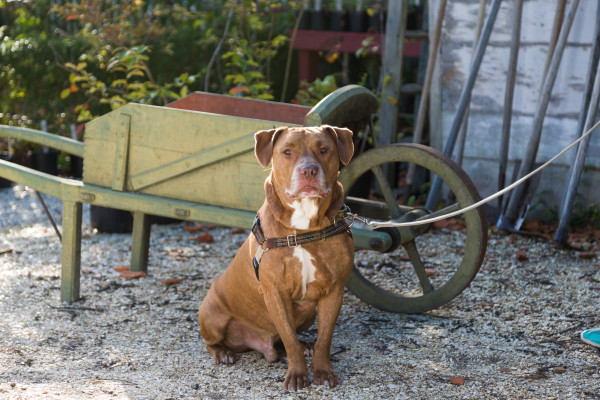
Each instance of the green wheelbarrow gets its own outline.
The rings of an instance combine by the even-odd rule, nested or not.
[[[147,271],[149,242],[151,229],[150,216],[155,215],[249,229],[264,198],[263,183],[268,173],[256,161],[253,154],[254,132],[279,126],[314,126],[324,124],[356,128],[378,110],[378,100],[371,92],[361,86],[351,85],[339,89],[326,97],[313,108],[197,92],[166,107],[129,104],[86,124],[84,144],[73,140],[31,129],[0,126],[0,135],[37,143],[83,158],[83,181],[53,176],[0,159],[0,176],[63,200],[61,298],[66,303],[80,299],[80,270],[82,203],[131,211],[133,215],[133,227],[130,266],[131,271]],[[461,214],[463,232],[433,229],[431,225],[373,230],[356,222],[352,229],[358,259],[346,285],[353,293],[371,305],[391,312],[418,313],[436,308],[450,301],[465,289],[477,273],[484,258],[487,240],[486,218],[480,208]],[[466,173],[455,163],[432,148],[414,144],[395,144],[375,148],[357,156],[341,172],[339,178],[347,193],[346,204],[361,217],[379,220],[412,221],[446,214],[479,201],[478,192]],[[441,204],[434,210],[399,204],[395,179],[408,162],[421,167],[425,177],[439,176],[446,185],[446,198],[454,199],[449,205]],[[428,243],[432,235],[446,234],[452,245],[452,260],[444,261],[444,255],[433,252]]]

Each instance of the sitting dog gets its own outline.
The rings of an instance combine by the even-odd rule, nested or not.
[[[345,284],[353,266],[354,249],[348,223],[338,216],[344,200],[343,188],[337,180],[340,162],[347,165],[353,154],[352,131],[325,125],[320,127],[300,127],[265,130],[255,133],[255,154],[261,166],[265,168],[272,164],[271,172],[264,185],[266,198],[258,213],[253,230],[223,274],[215,278],[199,309],[200,333],[209,352],[217,363],[231,364],[237,361],[236,353],[252,349],[261,352],[267,361],[274,362],[279,358],[273,345],[282,341],[288,358],[288,368],[284,383],[284,390],[298,390],[310,385],[305,353],[311,354],[314,383],[335,387],[339,382],[330,362],[330,350],[333,332],[341,308]],[[296,333],[310,328],[317,317],[317,343],[309,344],[300,342]]]

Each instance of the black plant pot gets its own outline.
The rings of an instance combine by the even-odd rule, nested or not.
[[[46,152],[39,152],[37,151],[32,153],[32,167],[36,170],[49,174],[54,175],[58,175],[58,169],[57,165],[58,157],[59,152],[55,150],[50,150]]]
[[[334,31],[344,31],[348,30],[348,22],[347,13],[343,11],[332,11],[331,14],[331,30]]]
[[[328,25],[327,21],[327,17],[326,13],[320,10],[306,10],[310,15],[310,26],[311,30],[327,30]]]
[[[309,30],[311,26],[310,23],[310,15],[309,10],[304,10],[299,25],[299,30]]]
[[[12,183],[12,182],[6,179],[0,177],[0,188],[6,188],[11,187]],[[6,154],[0,154],[0,159],[7,161],[12,161],[12,157]]]
[[[386,19],[387,17],[386,13],[377,12],[373,15],[369,17],[367,13],[367,31],[373,33],[383,33],[385,30]]]
[[[127,211],[91,205],[90,212],[91,225],[100,232],[109,233],[127,233],[132,231],[133,225],[133,218],[131,212]]]
[[[365,32],[365,28],[367,23],[367,14],[361,11],[354,10],[349,12],[349,27],[351,32]]]
[[[73,177],[78,178],[82,178],[83,170],[83,159],[80,157],[75,156],[71,155],[70,158],[70,175]]]

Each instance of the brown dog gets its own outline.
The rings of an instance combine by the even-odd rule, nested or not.
[[[314,348],[312,362],[314,382],[334,387],[339,383],[330,361],[330,349],[334,328],[341,308],[345,283],[353,265],[353,243],[345,221],[335,221],[345,196],[341,184],[337,182],[339,163],[346,165],[353,155],[352,132],[348,129],[325,126],[309,128],[283,128],[260,131],[255,134],[255,154],[261,166],[266,168],[272,162],[271,174],[265,182],[266,199],[258,213],[261,232],[250,234],[223,275],[215,278],[199,310],[200,332],[207,348],[217,364],[237,362],[236,353],[251,349],[261,352],[270,363],[278,359],[274,344],[282,341],[288,357],[288,369],[283,387],[288,390],[298,390],[309,385],[308,370],[304,352],[311,352],[311,346],[298,341],[297,332],[308,329],[318,315],[317,339]],[[304,243],[302,236],[320,235],[320,230],[336,229],[343,223],[343,230],[323,239]],[[285,247],[269,248],[277,237]],[[263,243],[261,233],[267,241]],[[253,269],[253,259],[257,262]]]

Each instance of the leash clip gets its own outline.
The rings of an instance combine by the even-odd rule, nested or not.
[[[255,254],[255,255],[252,260],[252,265],[254,269],[257,280],[259,280],[259,266],[262,256],[268,249],[263,249],[262,245],[259,244],[259,245]]]

